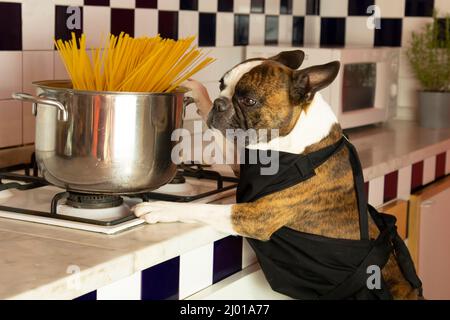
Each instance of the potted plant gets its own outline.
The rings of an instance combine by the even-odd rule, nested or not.
[[[407,56],[411,64],[414,73],[423,88],[419,93],[419,124],[424,127],[433,128],[450,128],[450,16],[440,19],[434,13],[433,22],[426,25],[421,32],[417,33],[413,32],[410,48],[407,51]]]

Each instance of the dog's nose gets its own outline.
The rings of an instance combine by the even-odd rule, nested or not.
[[[228,108],[230,104],[228,100],[228,99],[221,97],[215,100],[213,105],[216,110],[220,112],[225,112]]]

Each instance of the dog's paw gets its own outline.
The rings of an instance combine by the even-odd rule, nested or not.
[[[136,216],[144,220],[148,223],[153,224],[161,222],[163,223],[178,222],[183,222],[190,223],[195,222],[190,219],[188,211],[186,210],[186,206],[182,206],[178,203],[167,202],[161,201],[156,201],[154,202],[144,202],[139,204],[135,206],[132,210]]]

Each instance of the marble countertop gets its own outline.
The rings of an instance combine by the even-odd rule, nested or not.
[[[71,299],[128,276],[132,274],[224,237],[225,235],[217,232],[206,226],[191,224],[169,224],[145,225],[120,234],[111,236],[5,219],[0,219],[0,299]],[[359,152],[367,181],[371,179],[436,154],[450,149],[450,130],[436,130],[420,128],[412,122],[400,121],[393,121],[385,125],[349,131],[350,140],[356,145]],[[75,266],[80,272],[76,275],[80,278],[81,287],[74,286],[71,272]],[[229,198],[222,201],[230,203],[234,200]]]
[[[355,146],[358,152],[364,172],[365,181],[368,181],[385,174],[425,159],[428,157],[450,150],[450,129],[430,129],[419,127],[415,122],[407,121],[394,120],[383,125],[350,130],[348,133],[350,140]]]

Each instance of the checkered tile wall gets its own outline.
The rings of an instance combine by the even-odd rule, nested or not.
[[[403,30],[420,17],[431,17],[434,7],[444,13],[450,11],[450,1],[446,0],[258,0],[86,0],[40,0],[0,1],[0,50],[36,50],[51,49],[51,41],[54,36],[58,38],[67,38],[71,31],[84,32],[95,38],[91,44],[96,44],[101,34],[126,32],[132,35],[154,34],[159,33],[165,37],[178,38],[197,33],[200,46],[225,46],[255,44],[286,44],[301,45],[305,43],[319,43],[323,45],[337,45],[362,44],[380,46],[402,46]],[[372,12],[368,13],[367,8],[372,5],[376,5],[380,8],[381,28],[372,30],[366,26],[368,17]],[[66,11],[69,6],[80,6],[81,22],[80,29],[70,30],[67,25],[67,19],[74,13]]]

